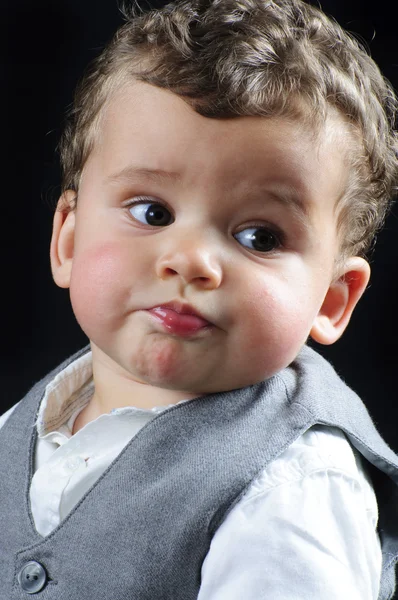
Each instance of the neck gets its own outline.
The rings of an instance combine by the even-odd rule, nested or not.
[[[188,392],[157,387],[135,379],[107,356],[92,343],[93,363],[93,378],[95,391],[93,396],[87,405],[76,418],[73,429],[73,434],[90,422],[103,414],[109,413],[112,409],[132,406],[144,409],[150,409],[157,406],[166,406],[177,403],[182,400],[194,398],[198,395]]]

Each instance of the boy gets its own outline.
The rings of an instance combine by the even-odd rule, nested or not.
[[[2,418],[0,431],[1,599],[23,598],[32,593],[44,598],[147,599],[384,599],[393,597],[398,547],[395,504],[398,460],[378,435],[362,403],[317,354],[305,346],[307,337],[331,345],[343,332],[369,280],[369,265],[363,256],[383,220],[397,178],[396,139],[392,129],[396,99],[371,59],[337,26],[316,9],[297,0],[189,0],[128,20],[82,82],[61,146],[64,175],[63,192],[54,219],[50,264],[56,284],[69,289],[74,313],[91,343],[36,385],[26,398]]]

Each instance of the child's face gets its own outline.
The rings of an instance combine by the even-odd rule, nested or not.
[[[333,283],[333,272],[338,249],[336,204],[344,189],[347,175],[344,154],[331,131],[332,119],[318,143],[304,125],[283,119],[248,117],[223,120],[203,118],[177,96],[139,82],[118,93],[104,113],[101,134],[83,172],[76,213],[69,213],[53,243],[63,249],[64,279],[57,277],[57,267],[52,266],[56,282],[70,290],[74,313],[97,353],[101,353],[123,378],[195,394],[239,388],[271,376],[293,360],[310,334],[328,344],[339,337],[367,280],[366,267],[356,258],[355,269],[357,297],[350,292],[350,276]],[[203,319],[179,315],[178,311],[199,313]]]

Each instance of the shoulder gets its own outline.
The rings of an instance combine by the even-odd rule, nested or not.
[[[249,502],[258,495],[266,494],[276,487],[307,481],[319,479],[333,479],[336,484],[357,486],[371,509],[377,511],[374,492],[362,458],[357,450],[351,445],[343,431],[335,427],[316,425],[308,430],[286,449],[260,473],[250,484],[241,500],[243,502]]]

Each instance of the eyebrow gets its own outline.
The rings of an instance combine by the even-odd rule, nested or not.
[[[181,181],[181,176],[179,173],[160,169],[154,169],[132,165],[130,165],[107,177],[107,180],[112,183],[118,183],[122,181],[129,181],[137,177],[144,177],[153,180],[154,182],[177,181]]]
[[[279,203],[285,206],[294,210],[299,217],[305,222],[310,221],[310,210],[308,204],[302,200],[301,194],[292,189],[292,191],[288,190],[287,192],[283,191],[276,191],[278,192],[270,191],[268,193],[269,196]]]

